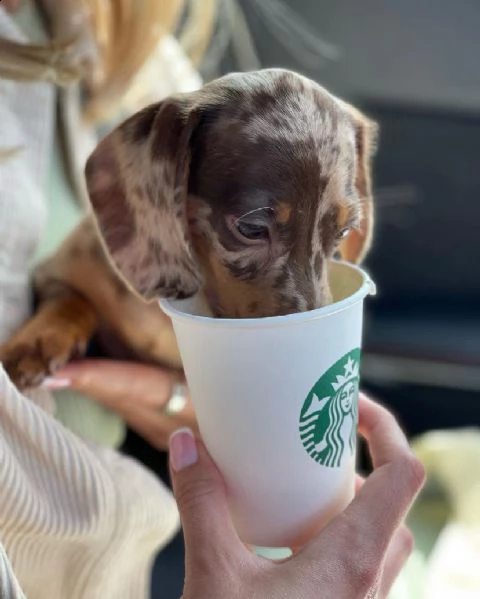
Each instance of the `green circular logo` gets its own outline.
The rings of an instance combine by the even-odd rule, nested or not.
[[[355,452],[358,411],[359,371],[361,350],[356,348],[344,356],[328,369],[312,388],[304,403],[300,414],[299,427],[301,441],[307,452],[315,461],[324,466],[332,468],[339,468],[347,450],[352,456]]]

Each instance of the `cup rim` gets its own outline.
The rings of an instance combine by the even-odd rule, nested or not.
[[[361,301],[368,295],[375,295],[376,287],[369,275],[362,269],[356,265],[344,261],[334,260],[333,263],[355,270],[363,279],[362,285],[350,296],[332,304],[313,310],[286,315],[257,318],[219,318],[207,316],[202,316],[184,312],[173,305],[189,300],[178,300],[160,299],[159,303],[162,310],[172,321],[183,321],[196,326],[244,329],[286,326],[325,318],[342,311]]]

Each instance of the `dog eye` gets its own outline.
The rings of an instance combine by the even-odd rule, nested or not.
[[[272,227],[271,216],[272,212],[268,207],[251,211],[241,216],[227,215],[226,220],[227,226],[233,235],[241,242],[248,245],[264,245],[271,240],[271,225]]]
[[[269,229],[267,225],[258,223],[250,222],[240,220],[235,223],[236,231],[243,237],[250,241],[264,240],[268,239],[269,235]]]
[[[336,237],[337,237],[338,240],[342,240],[343,239],[348,235],[350,231],[350,227],[345,227],[338,232]]]

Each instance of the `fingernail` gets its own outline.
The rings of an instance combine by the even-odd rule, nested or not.
[[[61,389],[67,388],[71,386],[71,380],[66,378],[46,377],[43,381],[40,386],[43,388],[50,389],[50,390]]]
[[[195,439],[193,433],[190,428],[184,427],[186,428],[179,428],[171,435],[169,443],[170,451],[170,462],[174,471],[178,472],[196,463],[198,459],[198,453]]]

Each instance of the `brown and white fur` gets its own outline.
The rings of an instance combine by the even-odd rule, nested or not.
[[[377,128],[369,119],[307,78],[286,70],[271,69],[225,76],[192,93],[175,96],[148,107],[127,120],[100,143],[87,162],[86,177],[92,210],[52,257],[35,272],[35,284],[41,305],[35,314],[0,350],[0,360],[19,387],[34,386],[70,359],[83,353],[91,337],[99,330],[109,330],[140,359],[179,368],[181,364],[173,330],[155,301],[159,297],[188,297],[202,290],[217,317],[262,317],[315,309],[331,300],[326,264],[338,251],[344,260],[360,262],[370,244],[373,221],[370,165]]]

